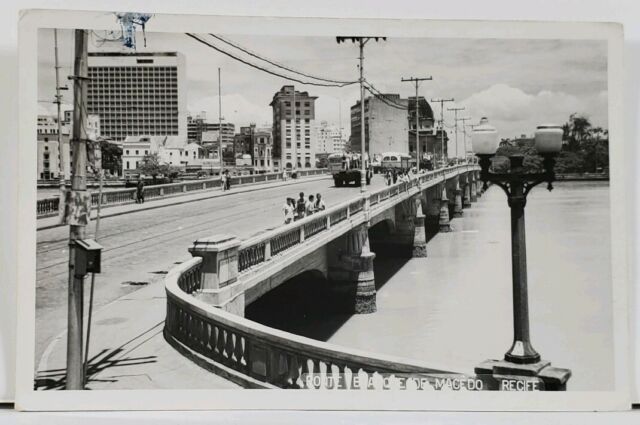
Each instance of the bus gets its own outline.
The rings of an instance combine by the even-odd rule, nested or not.
[[[407,171],[416,166],[416,162],[414,158],[407,154],[396,152],[382,152],[381,168],[383,171],[386,170]]]
[[[360,154],[347,153],[335,153],[328,156],[328,168],[333,177],[334,181],[336,187],[341,187],[346,184],[353,183],[357,186],[361,186],[361,178],[362,174],[361,167],[362,167]],[[371,168],[367,157],[365,154],[365,180],[367,185],[370,184],[371,178]]]

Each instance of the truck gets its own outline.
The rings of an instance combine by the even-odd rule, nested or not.
[[[328,167],[329,171],[332,175],[336,187],[341,187],[353,182],[357,186],[361,185],[362,170],[361,155],[353,153],[335,153],[328,156]],[[372,170],[367,156],[365,153],[365,180],[367,185],[370,185]]]

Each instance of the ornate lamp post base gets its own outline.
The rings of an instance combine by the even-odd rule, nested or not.
[[[475,368],[475,372],[478,378],[482,380],[486,389],[494,390],[517,391],[562,391],[566,390],[566,385],[571,375],[571,371],[567,369],[552,367],[549,361],[542,360],[528,364],[518,364],[503,360],[487,360]]]

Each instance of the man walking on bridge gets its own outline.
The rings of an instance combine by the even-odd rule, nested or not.
[[[139,176],[136,188],[136,203],[144,203],[144,184],[141,178]]]

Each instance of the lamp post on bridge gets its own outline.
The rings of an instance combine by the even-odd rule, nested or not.
[[[535,145],[537,152],[543,156],[544,172],[528,173],[523,168],[524,155],[510,155],[510,171],[502,173],[491,172],[491,159],[495,155],[499,142],[498,134],[495,128],[489,125],[487,118],[482,118],[479,125],[474,128],[472,135],[473,151],[479,159],[480,177],[486,190],[488,181],[499,187],[506,193],[511,217],[511,232],[514,341],[502,360],[489,360],[476,367],[476,374],[481,377],[491,376],[490,383],[498,388],[502,388],[504,380],[525,380],[538,382],[548,390],[564,390],[571,374],[570,370],[551,367],[549,361],[543,361],[531,344],[529,324],[525,226],[524,214],[527,196],[533,187],[545,182],[549,191],[553,190],[555,158],[561,149],[563,132],[561,127],[553,125],[538,126],[535,136]]]

